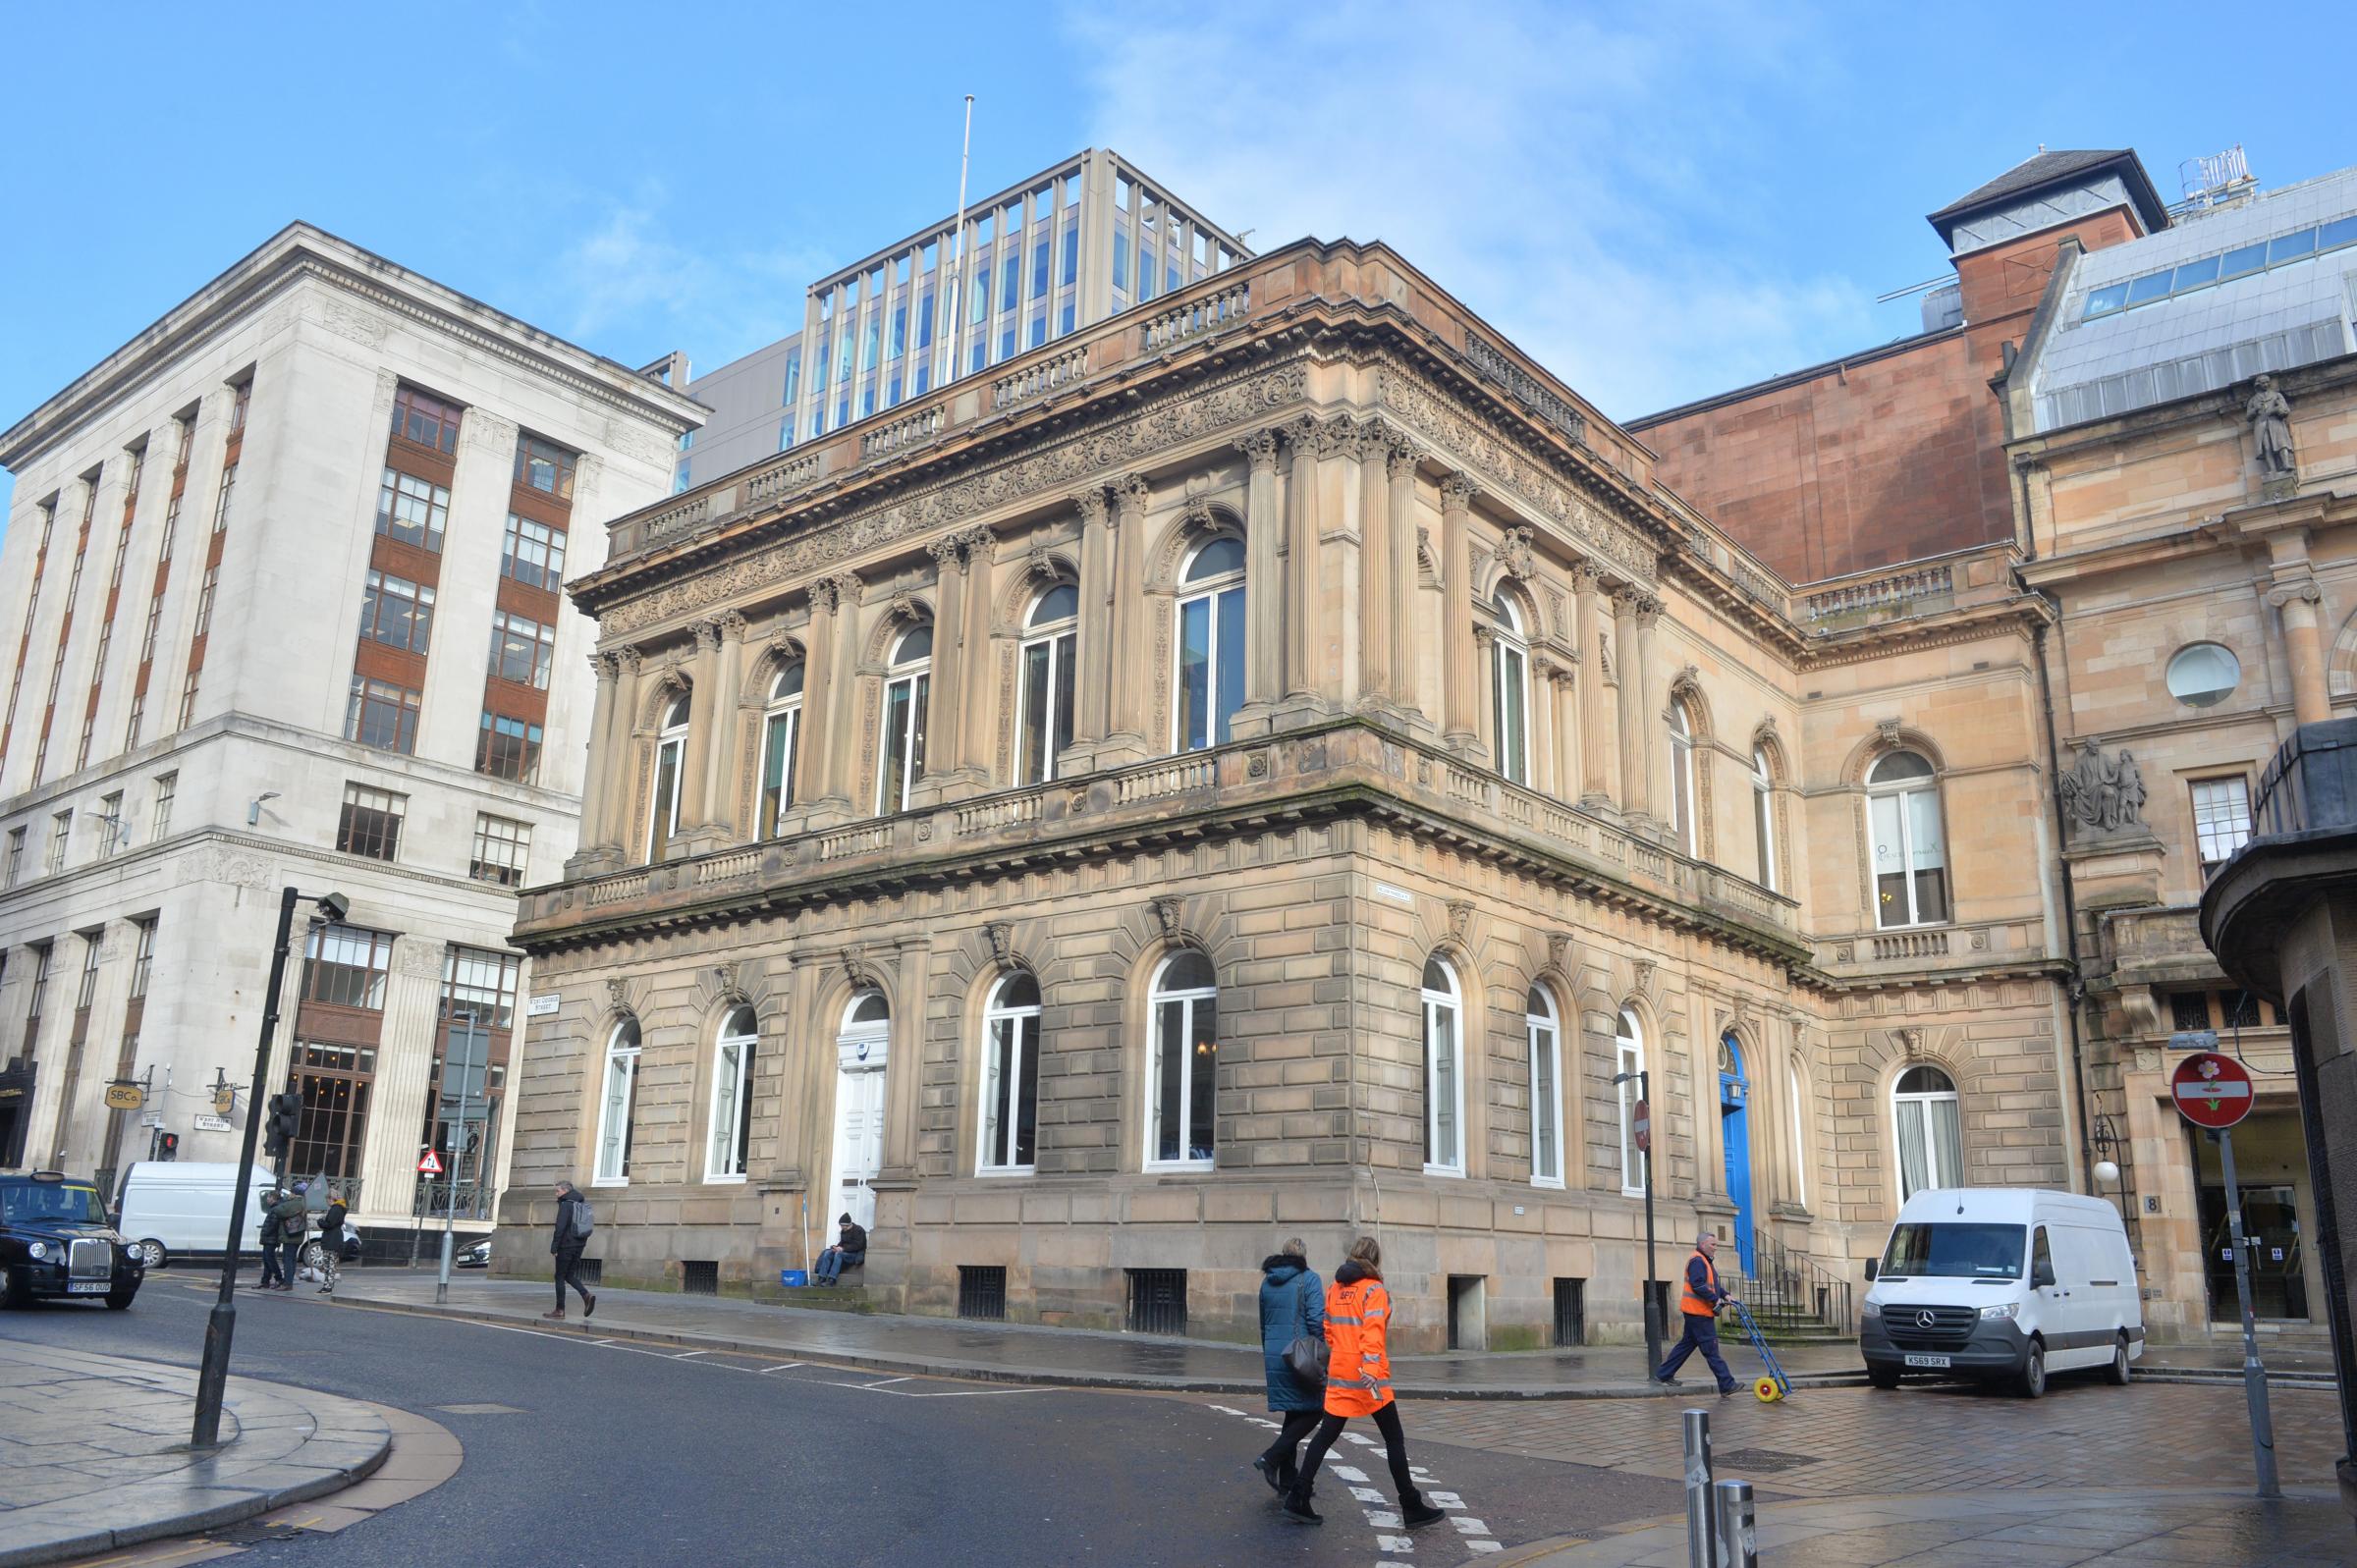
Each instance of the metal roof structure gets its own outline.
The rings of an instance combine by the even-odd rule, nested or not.
[[[2087,185],[2109,174],[2119,179],[2148,231],[2165,230],[2169,223],[2168,212],[2133,149],[2042,151],[1926,217],[1927,221],[1953,249],[1955,230],[1973,217],[2014,203],[2046,187],[2060,185]]]

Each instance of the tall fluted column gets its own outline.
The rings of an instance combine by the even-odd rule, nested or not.
[[[1115,672],[1112,621],[1114,540],[1107,500],[1101,488],[1089,488],[1073,497],[1081,521],[1075,732],[1075,750],[1092,749],[1103,741],[1112,729],[1112,694]]]
[[[1485,622],[1473,627],[1474,657],[1491,688],[1476,705],[1476,742],[1482,756],[1495,762],[1499,759],[1499,737],[1496,732],[1497,718],[1494,686],[1495,675],[1495,628]]]
[[[614,655],[601,653],[590,656],[589,662],[596,682],[590,738],[584,765],[579,833],[575,859],[594,856],[609,846],[606,831],[607,821],[606,801],[611,793],[614,760],[611,736],[615,722],[618,665]]]
[[[1389,707],[1395,699],[1392,623],[1397,604],[1392,582],[1388,463],[1390,437],[1379,428],[1361,431],[1352,454],[1359,471],[1357,629],[1360,706]]]
[[[963,640],[966,635],[963,550],[960,537],[955,534],[933,540],[926,548],[936,563],[935,622],[928,710],[925,778],[934,781],[958,771],[962,761],[961,730],[965,705]]]
[[[960,537],[966,552],[965,606],[961,623],[963,670],[960,685],[960,730],[964,767],[974,782],[990,783],[997,724],[997,684],[991,677],[995,551],[999,541],[986,525],[975,525]]]
[[[1477,743],[1480,675],[1475,649],[1470,550],[1470,508],[1479,488],[1461,471],[1445,476],[1441,486],[1443,519],[1441,567],[1444,594],[1444,741],[1459,750]]]
[[[1612,804],[1615,717],[1612,710],[1613,687],[1606,677],[1610,663],[1603,650],[1606,622],[1601,582],[1595,568],[1583,562],[1574,565],[1570,571],[1575,593],[1575,631],[1585,678],[1579,682],[1579,725],[1581,736],[1580,799],[1585,805],[1600,806]]]
[[[1325,655],[1320,575],[1320,500],[1322,432],[1314,421],[1305,420],[1287,431],[1290,461],[1288,482],[1288,559],[1286,570],[1286,656],[1284,676],[1288,698],[1314,701],[1320,696],[1318,682]]]
[[[704,824],[721,830],[721,842],[734,841],[742,805],[738,788],[744,720],[743,707],[744,645],[747,623],[743,615],[730,610],[713,622],[721,640],[717,658],[718,678],[703,815]]]
[[[1561,793],[1555,772],[1557,753],[1555,727],[1555,687],[1560,669],[1552,659],[1542,655],[1533,655],[1530,664],[1530,742],[1527,774],[1530,787],[1550,794]]]
[[[1278,513],[1277,478],[1278,436],[1274,430],[1261,430],[1237,439],[1233,445],[1246,456],[1249,467],[1245,521],[1247,568],[1245,707],[1265,708],[1283,695],[1281,617],[1269,612],[1282,602],[1280,550],[1283,521]]]
[[[800,756],[796,760],[798,805],[821,802],[833,794],[833,766],[826,743],[834,701],[835,640],[839,594],[834,577],[813,581],[807,588],[810,616],[804,634],[804,691],[801,724]]]
[[[858,778],[857,740],[859,696],[859,613],[863,584],[848,571],[833,578],[840,603],[836,622],[826,750],[829,760],[830,799],[857,816],[871,813],[874,803],[873,781]]]
[[[1623,588],[1613,593],[1615,672],[1617,678],[1620,806],[1629,817],[1651,816],[1650,735],[1646,732],[1646,676],[1638,623],[1642,595],[1634,588]]]
[[[1658,630],[1664,605],[1658,596],[1644,592],[1638,596],[1636,622],[1642,703],[1637,718],[1647,789],[1648,808],[1666,828],[1673,815],[1667,722],[1671,670]],[[1689,802],[1691,808],[1699,811],[1699,801]]]
[[[1579,667],[1573,664],[1559,664],[1556,673],[1554,715],[1556,742],[1555,768],[1556,795],[1566,802],[1576,800],[1581,790],[1581,761],[1579,692],[1581,684]]]
[[[1130,474],[1117,479],[1112,487],[1116,514],[1113,595],[1113,638],[1115,657],[1111,729],[1107,737],[1108,762],[1138,761],[1148,754],[1146,707],[1154,676],[1148,669],[1147,607],[1144,579],[1144,514],[1151,485],[1142,475]]]
[[[1398,708],[1418,715],[1421,711],[1414,631],[1415,610],[1419,590],[1414,514],[1418,457],[1403,439],[1395,436],[1385,455],[1388,510],[1387,532],[1389,551],[1392,695]]]
[[[626,864],[631,857],[631,831],[634,809],[632,769],[643,659],[635,648],[622,647],[611,654],[617,672],[614,714],[600,765],[609,778],[603,804],[604,818],[599,834],[600,843],[619,849]]]
[[[682,832],[674,837],[674,842],[689,839],[695,828],[710,823],[710,790],[718,730],[724,726],[726,710],[721,704],[721,628],[717,622],[703,622],[694,627],[695,650],[690,669],[690,714],[688,738],[685,748],[680,795]]]
[[[2313,579],[2280,585],[2269,593],[2267,602],[2278,608],[2291,678],[2296,724],[2322,723],[2331,717],[2325,654],[2318,617],[2321,591]]]

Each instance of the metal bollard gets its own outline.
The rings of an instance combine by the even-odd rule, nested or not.
[[[1685,1497],[1690,1568],[1717,1568],[1716,1522],[1709,1431],[1710,1419],[1708,1410],[1690,1408],[1682,1413]]]
[[[1718,1568],[1757,1568],[1757,1555],[1753,1488],[1750,1483],[1738,1480],[1717,1482],[1714,1487],[1718,1532]]]

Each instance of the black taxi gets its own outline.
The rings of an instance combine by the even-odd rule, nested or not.
[[[43,1297],[86,1297],[102,1299],[111,1310],[129,1308],[143,1279],[143,1264],[136,1248],[126,1246],[110,1221],[101,1194],[92,1183],[71,1179],[56,1170],[0,1174],[0,1308],[16,1307]]]

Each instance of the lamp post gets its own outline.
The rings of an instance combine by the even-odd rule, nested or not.
[[[295,910],[306,896],[292,885],[284,889],[276,929],[246,1127],[243,1136],[217,1298],[208,1318],[191,1440],[193,1447],[206,1448],[217,1445],[222,1405],[235,1325],[234,1294],[264,1098]],[[314,897],[328,924],[340,923],[349,911],[351,901],[338,892]]]
[[[2119,1183],[2121,1170],[2111,1157],[2114,1150],[2123,1146],[2110,1118],[2107,1113],[2098,1113],[2093,1119],[2090,1134],[2091,1145],[2098,1158],[2090,1172],[2096,1195],[2101,1196],[2101,1185],[2106,1182]],[[2120,1194],[2123,1216],[2125,1208],[2124,1187]]]
[[[1646,1266],[1642,1307],[1650,1373],[1663,1362],[1663,1336],[1656,1280],[1654,1166],[1651,1152],[1649,1071],[1641,1070],[1617,1074],[1613,1081],[1617,1088],[1633,1079],[1638,1085],[1637,1108],[1645,1113],[1644,1123],[1634,1133],[1643,1160],[1646,1243]]]
[[[447,1301],[455,1243],[455,1216],[466,1139],[467,1108],[477,1045],[485,1040],[477,1029],[477,1016],[471,1008],[454,1012],[444,1051],[443,1080],[437,1095],[445,1110],[451,1099],[447,1088],[454,1067],[459,1080],[458,1115],[448,1139],[451,1157],[445,1208],[445,1228],[441,1243],[436,1292],[437,1305]],[[462,1038],[466,1043],[465,1059],[453,1049]],[[483,1054],[487,1064],[487,1048]]]

